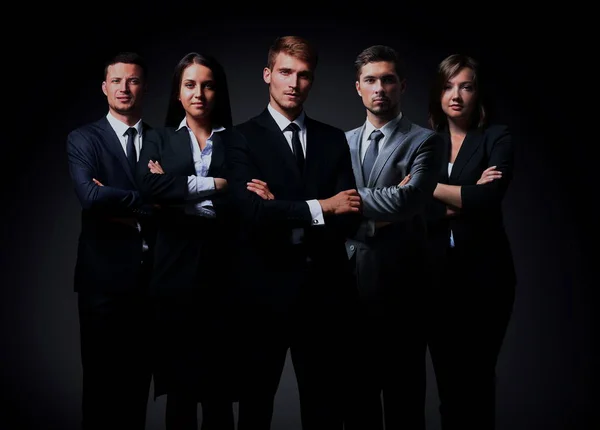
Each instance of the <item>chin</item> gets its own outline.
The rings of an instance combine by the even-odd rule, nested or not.
[[[293,110],[298,108],[299,105],[300,107],[300,103],[286,103],[281,105],[283,109],[288,110]]]

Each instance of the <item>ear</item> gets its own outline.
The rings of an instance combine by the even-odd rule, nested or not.
[[[406,78],[400,82],[400,93],[403,94],[405,92],[407,84],[406,83]]]
[[[356,80],[355,85],[358,95],[362,97],[362,95],[360,89],[360,83],[361,82],[357,81]]]
[[[271,70],[267,67],[266,66],[263,70],[263,78],[265,82],[265,83],[270,84],[271,82]]]
[[[107,86],[106,81],[103,81],[102,84],[102,90],[105,95],[108,96],[107,91]]]

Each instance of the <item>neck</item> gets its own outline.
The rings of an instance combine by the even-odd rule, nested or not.
[[[465,121],[456,121],[448,120],[448,125],[450,134],[453,135],[463,136],[467,134],[468,129],[467,125]]]
[[[300,114],[302,111],[302,106],[298,106],[297,108],[284,110],[271,98],[270,102],[270,106],[290,121],[294,121]]]
[[[367,109],[367,117],[370,123],[378,129],[382,128],[384,126],[392,120],[398,116],[399,112],[394,112],[381,115],[377,115]]]
[[[186,121],[188,126],[199,140],[202,138],[202,141],[209,137],[212,132],[212,125],[210,120],[204,118],[200,119],[191,117],[186,115]]]
[[[140,121],[141,117],[141,113],[131,113],[123,114],[125,113],[120,113],[111,108],[109,110],[112,116],[131,127],[135,125],[136,123]]]

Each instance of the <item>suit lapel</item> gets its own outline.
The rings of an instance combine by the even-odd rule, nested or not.
[[[191,141],[187,127],[183,127],[175,133],[173,149],[175,155],[175,159],[178,160],[178,165],[183,166],[183,173],[190,175],[196,175],[191,146]]]
[[[266,129],[270,137],[270,138],[266,140],[273,149],[281,158],[287,166],[294,174],[298,181],[302,182],[302,178],[292,151],[285,137],[277,124],[266,108],[256,119],[259,125]],[[307,156],[308,154],[308,140],[307,136]]]
[[[348,141],[351,157],[352,166],[355,178],[356,178],[357,187],[361,188],[365,186],[365,180],[363,175],[362,166],[360,158],[360,144],[364,131],[365,127],[364,125],[356,130],[349,136]]]
[[[451,149],[451,145],[450,138],[449,134],[441,132],[442,133],[438,133],[442,136],[443,141],[442,152],[442,159],[443,161],[441,167],[440,173],[440,177],[442,182],[448,184],[449,180],[449,175],[448,171]]]
[[[119,138],[110,124],[105,117],[100,120],[100,127],[103,131],[106,138],[106,142],[108,143],[108,150],[118,159],[126,174],[130,181],[135,185],[135,180],[129,164]]]
[[[452,169],[451,174],[449,178],[449,183],[453,183],[460,175],[463,169],[471,158],[477,149],[479,145],[481,134],[479,131],[471,131],[467,133],[467,134],[459,150]]]
[[[372,169],[370,176],[367,181],[368,186],[374,186],[376,182],[387,162],[393,153],[398,150],[400,146],[408,136],[408,133],[411,127],[411,122],[403,116],[386,141],[384,146],[380,151]]]
[[[225,150],[223,146],[222,132],[213,133],[212,140],[212,153],[210,166],[209,170],[209,174],[219,171],[224,163],[225,154]]]

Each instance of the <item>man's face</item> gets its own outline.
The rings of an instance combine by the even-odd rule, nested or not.
[[[267,67],[263,72],[264,81],[269,85],[269,89],[271,105],[278,111],[287,117],[291,116],[293,118],[299,114],[312,86],[314,73],[309,64],[302,60],[283,53],[279,53],[276,58],[272,70]]]
[[[364,105],[374,116],[385,118],[390,118],[399,114],[400,108],[400,102],[401,96],[405,89],[405,80],[400,80],[394,67],[394,63],[385,61],[368,63],[362,66],[359,79],[356,83],[356,89],[361,98]]]
[[[108,104],[110,109],[113,114],[126,116],[137,115],[141,114],[142,102],[145,89],[143,71],[141,67],[135,64],[117,63],[108,67],[106,79],[102,84],[102,89],[107,98]]]

